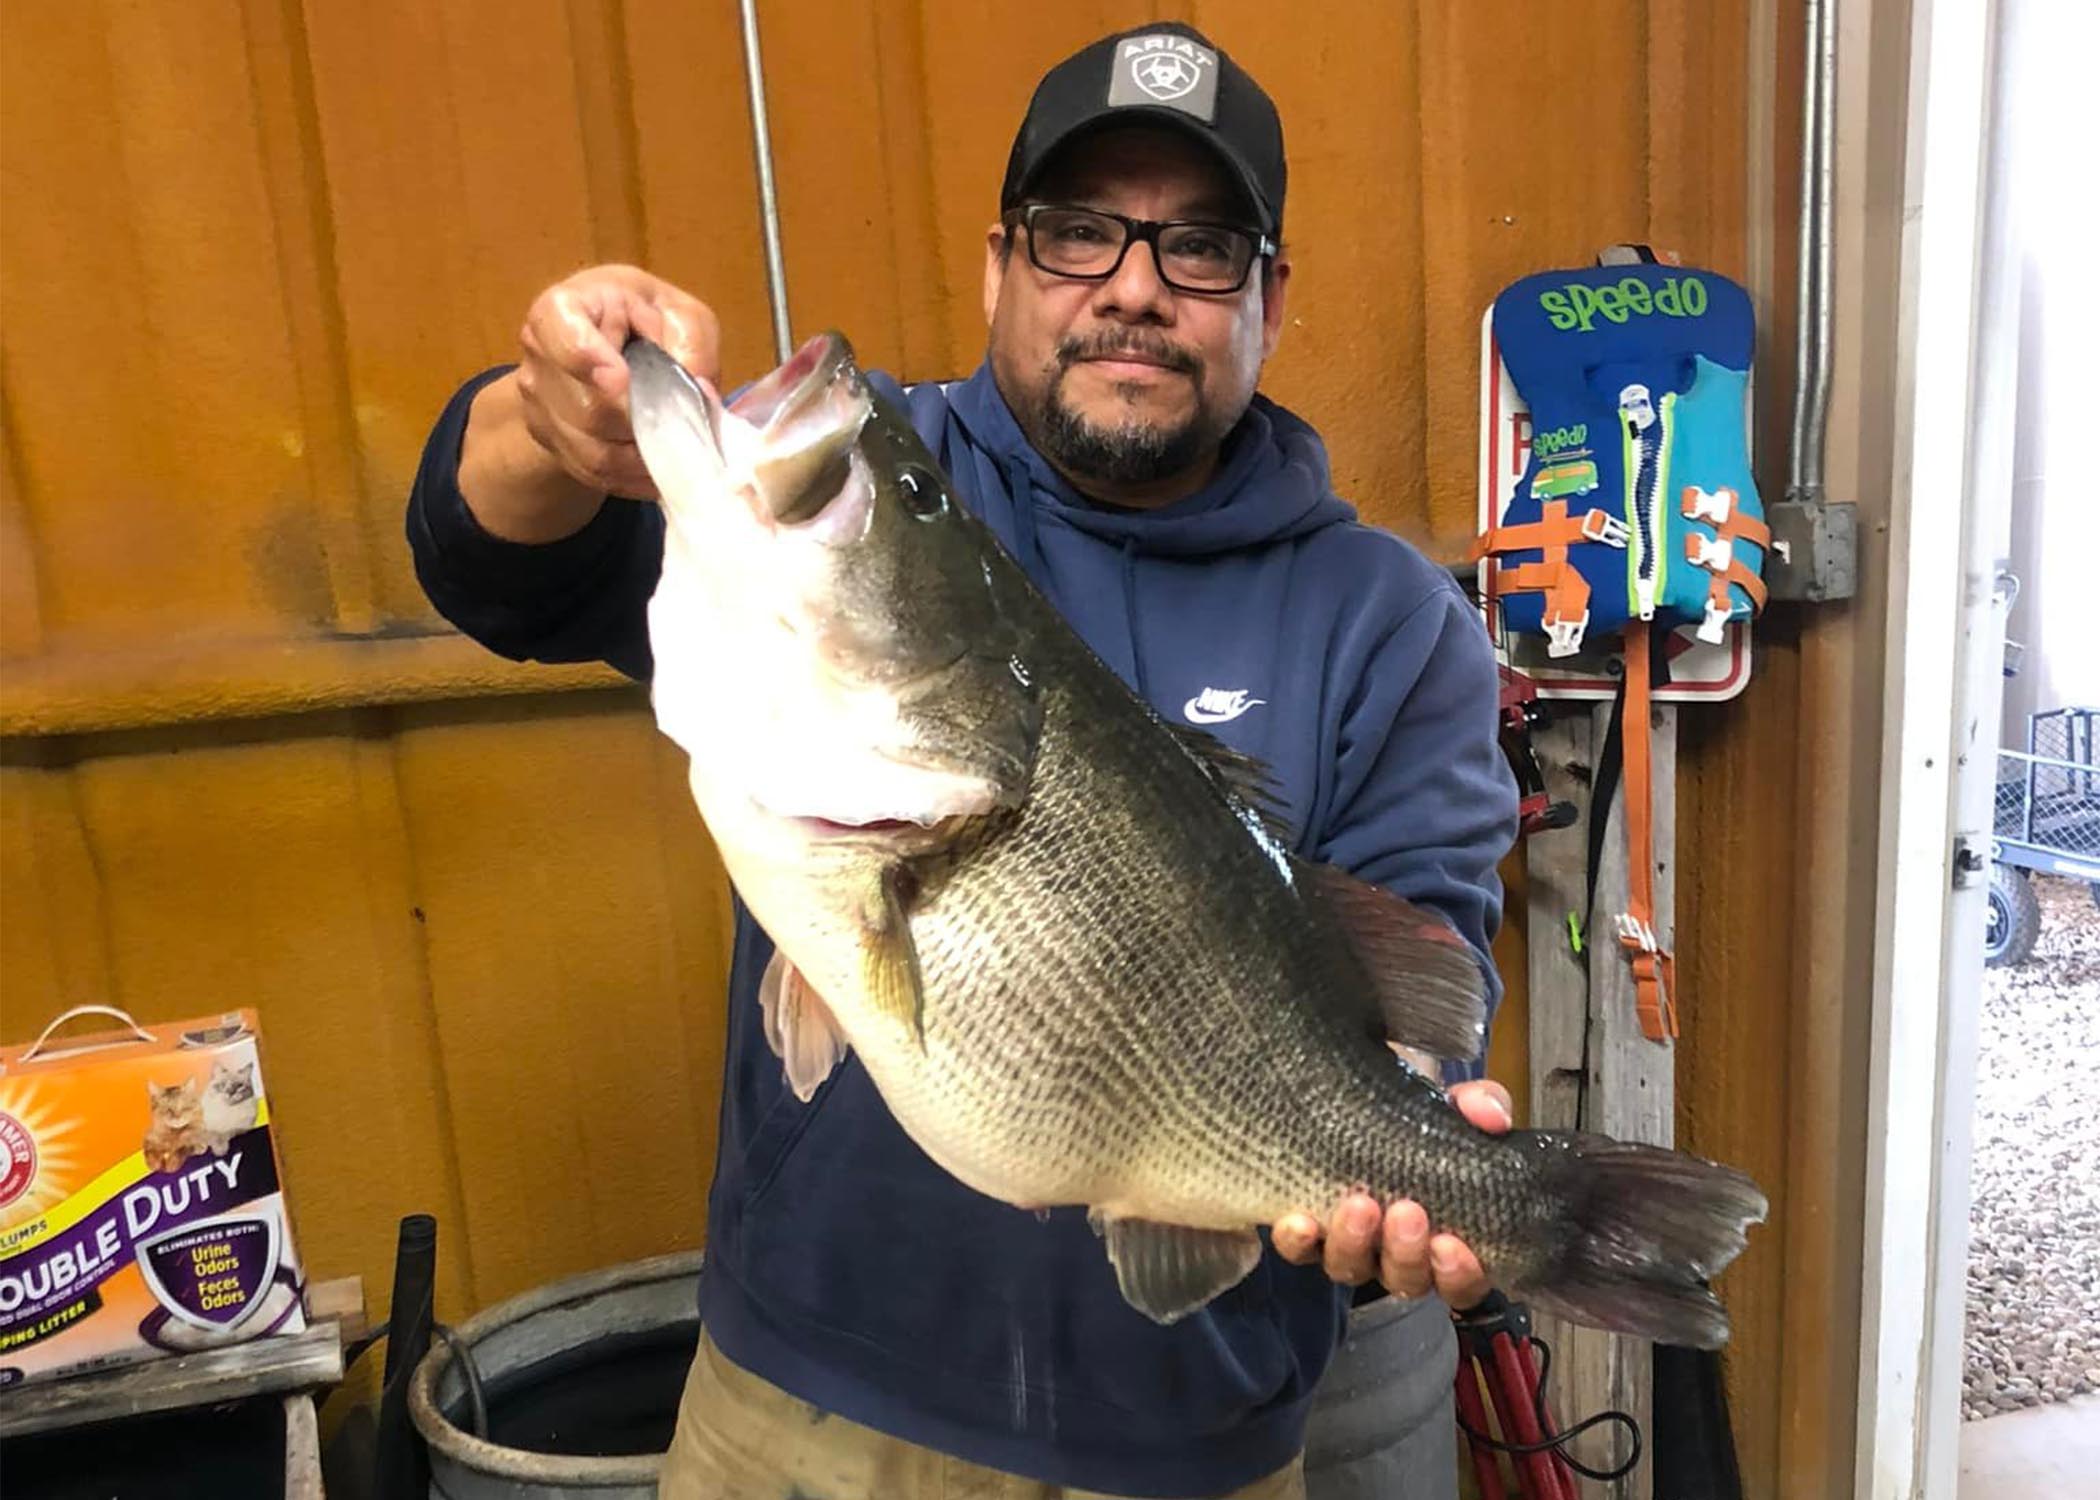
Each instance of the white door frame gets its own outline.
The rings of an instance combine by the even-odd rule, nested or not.
[[[1890,500],[1888,631],[1869,1095],[1856,1477],[1856,1500],[1952,1500],[1957,1470],[1975,1027],[1980,1000],[1986,878],[1959,872],[1959,841],[1988,858],[2005,621],[1995,582],[2009,527],[2008,485],[1998,482],[2013,404],[2002,373],[2004,277],[1985,275],[1999,13],[1998,0],[1914,0],[1896,381],[1895,485]]]

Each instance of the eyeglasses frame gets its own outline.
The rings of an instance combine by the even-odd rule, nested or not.
[[[1002,216],[1002,221],[1010,234],[1017,225],[1025,231],[1029,263],[1046,274],[1069,280],[1101,283],[1116,276],[1133,243],[1149,244],[1160,281],[1174,290],[1187,295],[1228,297],[1245,288],[1256,264],[1276,257],[1280,247],[1269,235],[1245,225],[1212,220],[1182,219],[1164,221],[1141,219],[1081,204],[1035,202],[1021,205]],[[1125,234],[1114,261],[1105,270],[1095,273],[1076,273],[1045,266],[1037,256],[1034,238],[1034,216],[1044,210],[1087,213],[1122,224]],[[1166,270],[1159,249],[1159,236],[1167,230],[1187,227],[1224,231],[1254,240],[1255,249],[1238,281],[1229,287],[1193,288],[1173,279]]]

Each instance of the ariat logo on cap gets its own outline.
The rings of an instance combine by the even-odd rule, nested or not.
[[[1106,102],[1112,107],[1166,103],[1209,122],[1214,116],[1217,79],[1217,53],[1177,34],[1163,33],[1126,38],[1119,46]]]

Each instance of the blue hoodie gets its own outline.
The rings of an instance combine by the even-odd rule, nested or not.
[[[1345,1326],[1350,1292],[1269,1252],[1243,1283],[1170,1328],[1127,1307],[1083,1208],[1056,1209],[1046,1221],[973,1192],[943,1172],[905,1135],[851,1055],[806,1105],[795,1100],[761,1031],[756,993],[772,944],[738,903],[729,993],[729,1039],[701,1305],[709,1333],[731,1360],[824,1410],[996,1469],[1072,1487],[1141,1496],[1196,1497],[1239,1488],[1287,1463],[1302,1445],[1309,1400]],[[1306,423],[1259,396],[1226,441],[1217,474],[1202,491],[1157,511],[1110,511],[1078,494],[1029,445],[985,366],[966,381],[876,388],[903,408],[970,505],[1102,658],[1172,721],[1195,723],[1272,767],[1299,850],[1442,912],[1479,952],[1492,997],[1501,993],[1487,951],[1502,910],[1496,867],[1515,835],[1515,789],[1496,742],[1497,675],[1480,620],[1447,574],[1332,494],[1324,446]],[[524,661],[604,660],[640,679],[650,672],[644,608],[661,566],[662,520],[654,506],[614,499],[578,535],[541,547],[510,544],[481,531],[457,491],[457,466],[470,398],[499,369],[468,383],[437,421],[409,502],[407,525],[419,578],[443,615],[494,651]]]

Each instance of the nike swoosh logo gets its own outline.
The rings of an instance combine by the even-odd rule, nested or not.
[[[1253,707],[1262,705],[1266,700],[1246,699],[1231,702],[1219,708],[1206,707],[1199,697],[1188,700],[1184,706],[1184,715],[1190,722],[1200,724],[1214,724],[1235,720]]]

